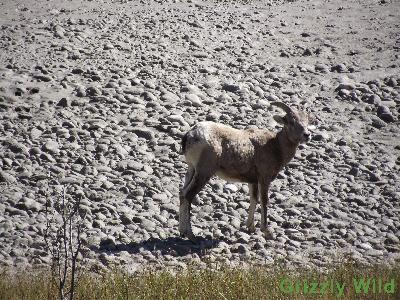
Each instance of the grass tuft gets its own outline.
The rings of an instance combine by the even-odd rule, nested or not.
[[[145,271],[131,275],[115,270],[101,274],[86,273],[79,280],[75,299],[116,299],[120,300],[137,299],[261,299],[324,299],[328,300],[339,299],[374,299],[378,300],[393,299],[400,299],[400,266],[392,267],[375,267],[367,268],[345,263],[328,271],[310,270],[289,270],[281,268],[260,267],[236,268],[220,267],[216,269],[207,269],[199,270],[193,267],[175,274],[165,271]],[[29,300],[40,299],[57,299],[57,289],[47,272],[10,274],[4,271],[0,276],[0,299],[25,299]],[[357,292],[353,282],[362,278],[366,284],[369,278],[369,287],[368,291]],[[336,284],[344,285],[343,295],[339,295]],[[281,290],[280,285],[285,278],[284,287],[287,293]],[[315,291],[311,291],[314,281],[317,285]],[[393,293],[391,289],[391,282],[395,283]],[[385,285],[388,292],[384,291]],[[324,284],[326,289],[322,290]]]

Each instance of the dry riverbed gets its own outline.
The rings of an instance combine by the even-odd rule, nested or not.
[[[43,238],[45,227],[45,203],[63,185],[68,185],[69,194],[82,196],[83,209],[87,212],[84,234],[87,266],[100,269],[117,266],[132,272],[147,267],[180,269],[194,263],[205,266],[214,260],[228,265],[282,263],[292,266],[324,266],[339,260],[350,259],[366,265],[380,264],[395,265],[400,260],[400,128],[399,124],[400,104],[400,6],[398,1],[321,1],[126,1],[95,0],[91,1],[8,1],[0,1],[0,265],[6,268],[44,267],[50,262]],[[247,233],[245,225],[249,205],[247,184],[227,183],[217,178],[211,179],[193,207],[192,225],[201,238],[197,245],[178,237],[178,193],[186,167],[179,152],[181,135],[199,120],[214,120],[240,128],[255,126],[277,130],[269,103],[278,99],[297,107],[307,106],[318,118],[312,140],[300,149],[295,158],[272,185],[269,208],[270,224],[276,235],[276,240],[265,240],[259,229],[253,234]]]

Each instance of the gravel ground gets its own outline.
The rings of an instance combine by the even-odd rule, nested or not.
[[[398,1],[311,0],[289,1],[110,1],[102,0],[84,1],[38,0],[33,2],[8,0],[0,3],[0,266],[11,268],[42,267],[50,263],[42,236],[46,227],[45,204],[64,185],[68,185],[68,195],[82,195],[82,205],[87,214],[84,229],[87,267],[104,268],[116,265],[132,272],[148,266],[178,268],[194,263],[204,266],[215,261],[234,266],[249,263],[324,266],[347,257],[364,264],[396,264],[400,259],[400,125],[400,38],[399,25],[400,6]],[[275,240],[265,240],[260,230],[250,235],[245,226],[249,204],[247,184],[229,183],[214,177],[200,194],[192,209],[193,231],[202,237],[197,245],[178,237],[178,194],[186,166],[180,153],[180,138],[196,122],[206,120],[218,121],[239,128],[254,126],[280,130],[271,117],[275,112],[268,103],[277,99],[296,107],[308,107],[318,119],[311,141],[300,148],[294,159],[273,183],[269,207],[270,225],[276,234]],[[256,223],[261,218],[257,208]]]

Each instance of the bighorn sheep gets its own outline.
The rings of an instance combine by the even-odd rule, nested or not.
[[[293,109],[281,102],[274,102],[270,104],[281,108],[287,114],[283,117],[275,115],[274,120],[284,125],[281,131],[275,133],[265,129],[250,129],[240,130],[221,124],[207,121],[198,123],[182,137],[182,151],[186,159],[188,167],[183,188],[180,192],[179,229],[181,236],[185,236],[195,242],[195,237],[192,231],[190,221],[191,202],[212,176],[216,175],[226,180],[244,182],[249,183],[250,199],[249,213],[246,225],[251,232],[255,231],[254,220],[254,214],[257,201],[260,197],[261,209],[261,229],[264,233],[266,238],[273,238],[273,234],[267,226],[268,189],[271,183],[276,177],[279,171],[283,169],[294,156],[299,144],[307,141],[310,136],[308,125],[311,118],[304,112]]]

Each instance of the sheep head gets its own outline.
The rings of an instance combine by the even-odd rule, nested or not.
[[[274,116],[274,120],[278,123],[284,125],[284,129],[286,132],[290,141],[294,143],[302,143],[307,142],[310,138],[310,132],[308,128],[309,124],[313,122],[314,117],[306,113],[306,112],[294,109],[288,106],[282,102],[274,102],[270,104],[277,107],[279,107],[287,114],[283,117],[276,115]]]

